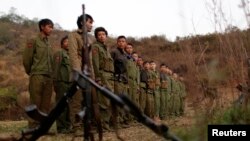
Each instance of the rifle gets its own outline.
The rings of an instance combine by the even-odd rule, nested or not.
[[[82,95],[84,98],[84,103],[81,103],[85,106],[84,107],[82,112],[86,114],[84,115],[82,115],[84,128],[84,139],[85,141],[89,141],[91,135],[91,140],[95,140],[93,138],[93,134],[90,134],[91,126],[92,113],[91,104],[92,100],[91,93],[91,87],[89,83],[90,82],[85,81],[86,85],[85,83],[84,91],[85,90],[82,94]],[[84,46],[83,44],[82,51],[82,71],[86,76],[91,77],[90,70],[91,67],[90,66],[89,54],[90,48],[88,44],[87,33],[85,10],[85,6],[86,5],[82,4],[82,8],[83,14],[82,12],[83,17],[82,22],[83,23],[82,26],[83,35],[82,35]]]
[[[147,116],[125,95],[117,95],[115,94],[105,87],[101,86],[98,84],[93,80],[84,74],[80,72],[75,71],[74,80],[75,80],[73,84],[70,88],[66,93],[64,97],[62,97],[55,107],[54,107],[50,113],[46,116],[41,115],[42,119],[40,126],[36,128],[32,131],[26,133],[23,133],[23,135],[32,134],[31,138],[27,139],[30,141],[34,141],[44,134],[46,134],[49,129],[58,116],[62,113],[69,98],[73,96],[77,90],[77,86],[83,89],[85,89],[87,85],[86,86],[87,82],[101,92],[104,96],[108,98],[112,101],[118,106],[129,112],[134,116],[136,117],[137,121],[143,124],[159,135],[166,139],[169,139],[173,141],[179,141],[181,140],[170,132],[168,126],[167,126],[163,124],[159,124],[155,123],[152,119]],[[31,114],[28,114],[33,112],[27,112],[28,116],[29,115]],[[40,113],[35,113],[38,114]]]

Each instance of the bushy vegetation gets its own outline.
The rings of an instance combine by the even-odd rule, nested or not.
[[[16,99],[17,93],[16,89],[10,86],[11,87],[0,88],[0,100],[1,98],[0,107],[0,111],[6,110],[7,109],[11,107],[16,104]]]
[[[250,29],[241,30],[236,27],[229,26],[223,33],[212,33],[205,35],[199,35],[183,37],[177,37],[175,41],[170,41],[163,35],[156,35],[149,37],[138,38],[128,37],[129,42],[134,43],[135,49],[144,60],[155,60],[158,64],[165,63],[173,70],[183,75],[188,93],[188,99],[196,110],[195,114],[196,122],[193,126],[189,127],[188,132],[184,129],[179,128],[175,131],[185,140],[206,140],[206,136],[207,124],[249,124],[250,120],[250,111],[241,107],[234,107],[224,98],[229,97],[233,100],[238,97],[231,97],[231,94],[237,93],[235,87],[240,82],[244,82],[247,78],[247,62],[250,46]],[[22,51],[28,38],[36,35],[38,31],[37,26],[38,19],[30,20],[13,12],[8,13],[0,16],[0,92],[0,98],[4,97],[8,100],[0,102],[0,111],[8,109],[16,101],[16,95],[28,90],[28,77],[23,70],[22,61]],[[55,50],[59,47],[60,39],[69,32],[56,29],[51,36],[52,44]],[[114,47],[116,42],[116,37],[109,37],[107,46]],[[203,103],[205,98],[209,102]],[[224,106],[226,101],[229,106]],[[222,92],[227,88],[230,90]],[[226,97],[221,97],[222,93]]]

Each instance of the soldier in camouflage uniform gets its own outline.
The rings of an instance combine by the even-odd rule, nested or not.
[[[83,25],[82,24],[83,15],[80,15],[77,20],[77,24],[78,28],[76,31],[71,31],[73,32],[69,33],[68,40],[69,38],[69,45],[68,49],[69,57],[71,68],[71,70],[75,70],[81,72],[82,62],[82,48],[84,44],[84,42],[82,36],[83,33],[82,28]],[[82,123],[80,121],[76,121],[75,117],[81,110],[82,104],[81,104],[83,100],[82,91],[83,90],[79,89],[72,98],[72,99],[70,102],[70,121],[71,119],[73,129],[76,134],[80,133],[82,127],[81,126]],[[87,32],[91,32],[93,26],[92,26],[94,21],[92,17],[90,15],[86,14],[86,26]],[[88,37],[88,43],[91,44],[91,41]],[[91,74],[92,76],[93,78],[93,74]]]
[[[139,93],[138,95],[139,89],[139,83],[140,75],[139,68],[136,64],[135,59],[133,57],[133,45],[130,43],[128,43],[125,49],[125,50],[127,54],[128,61],[127,62],[127,67],[128,85],[128,94],[131,100],[139,107]],[[132,121],[133,121],[133,115],[132,117],[129,113],[129,120]],[[134,57],[136,58],[135,54],[134,52]]]
[[[70,76],[71,71],[68,53],[68,36],[66,36],[62,38],[61,43],[61,50],[57,51],[54,56],[54,79],[54,89],[56,93],[56,100],[57,102],[64,96],[65,92],[69,89],[72,84],[72,83],[69,76]],[[70,129],[71,125],[69,113],[69,105],[66,105],[65,111],[58,117],[56,121],[57,129],[58,133],[68,133]]]
[[[146,87],[145,87],[145,92],[146,92],[146,99],[144,99],[145,97],[143,97],[143,96],[145,96],[145,95],[141,94],[142,95],[142,99],[140,99],[141,100],[141,102],[144,102],[144,100],[147,100],[145,101],[146,103],[145,103],[145,108],[143,107],[144,108],[144,111],[146,115],[149,116],[150,118],[153,118],[155,114],[154,114],[154,96],[153,96],[153,89],[154,89],[153,76],[152,73],[150,72],[150,63],[148,61],[146,61],[143,63],[143,66],[144,66],[144,70],[141,72],[141,82],[145,83]],[[144,88],[143,88],[144,89]],[[144,106],[144,105],[143,106]]]
[[[136,58],[136,53],[134,52],[133,51],[133,45],[130,43],[129,42],[125,49],[126,52],[128,56],[127,56],[129,60],[127,64],[128,82],[129,88],[128,90],[128,94],[132,101],[138,106],[139,106],[139,96],[137,92],[139,91],[139,85],[140,79],[139,81],[140,76],[139,67],[136,65],[136,61],[138,58]],[[138,54],[137,56],[138,57]]]
[[[39,27],[40,31],[39,35],[35,38],[30,40],[28,40],[26,48],[24,49],[23,58],[23,64],[26,72],[29,76],[29,86],[30,100],[31,104],[35,104],[39,110],[45,113],[49,113],[51,106],[51,101],[53,82],[52,76],[53,70],[52,65],[53,67],[53,59],[52,48],[48,40],[48,37],[51,33],[53,29],[53,22],[49,19],[43,19],[39,21]],[[40,124],[36,122],[31,120],[29,122],[29,128],[33,128]]]
[[[166,73],[166,66],[163,62],[160,66],[160,84],[161,82],[160,89],[160,116],[159,114],[161,120],[162,119],[166,119],[167,113],[167,106],[166,99],[167,95],[168,81],[168,77]]]
[[[151,82],[153,86],[153,90],[154,102],[154,120],[156,121],[160,121],[159,115],[160,113],[160,94],[159,90],[160,86],[160,75],[158,71],[156,69],[156,63],[154,61],[150,61],[150,70],[152,71],[150,71],[153,78],[152,77],[152,82]]]
[[[173,73],[172,89],[172,93],[173,99],[172,98],[173,103],[172,107],[173,111],[173,116],[180,116],[180,86],[178,78],[178,74],[177,73]]]
[[[120,95],[122,94],[127,95],[128,93],[128,83],[127,68],[128,58],[127,60],[127,55],[124,49],[127,45],[126,37],[122,35],[117,37],[117,47],[113,50],[111,51],[111,55],[114,61],[114,70],[115,70],[114,74],[115,78],[114,87],[114,93]],[[127,123],[129,119],[128,115],[122,110],[119,108],[114,107],[114,112],[116,113],[112,113],[112,121],[116,122],[117,121],[120,123]],[[117,117],[118,119],[115,118]]]
[[[92,45],[92,59],[93,67],[95,75],[95,81],[99,84],[106,87],[111,91],[114,92],[114,75],[113,77],[114,71],[114,67],[113,60],[109,51],[109,48],[105,45],[107,38],[108,32],[103,27],[99,27],[95,29],[95,36],[96,40]],[[103,128],[110,131],[109,124],[111,116],[111,112],[110,101],[104,96],[99,92],[97,94],[100,107],[100,112],[102,119]]]
[[[173,74],[171,69],[167,66],[166,65],[167,80],[167,94],[165,98],[166,102],[166,111],[167,117],[171,117],[169,116],[172,115],[173,111],[172,106],[173,108],[173,97],[172,93],[173,87],[173,79],[172,74]]]
[[[140,68],[139,63],[137,63],[137,67],[138,65],[140,72],[140,79],[139,88],[140,86],[139,90],[140,88],[139,99],[139,106],[142,112],[145,113],[146,103],[146,93],[147,83],[146,85],[147,81],[147,74],[144,68],[145,67],[141,67]],[[147,63],[149,62],[145,62],[145,66],[146,64]],[[141,58],[140,58],[141,60],[143,59]],[[140,60],[136,61],[138,62]]]

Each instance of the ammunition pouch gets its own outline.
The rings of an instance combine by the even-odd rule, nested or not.
[[[161,83],[161,87],[162,89],[166,89],[168,86],[168,85],[167,81],[162,81]]]
[[[155,89],[156,86],[154,81],[151,79],[149,79],[148,82],[148,88],[151,89]]]
[[[155,84],[157,85],[155,86],[160,86],[161,84],[160,79],[157,78]]]

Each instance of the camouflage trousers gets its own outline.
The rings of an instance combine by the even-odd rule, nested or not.
[[[159,117],[160,113],[160,94],[159,89],[155,89],[153,92],[154,98],[154,116]]]
[[[167,90],[165,89],[160,89],[160,111],[159,115],[161,119],[165,119],[167,114],[167,103],[166,99],[167,95]]]
[[[172,108],[173,112],[172,110],[172,115],[177,116],[181,115],[180,114],[180,97],[179,93],[175,92],[173,93],[172,94]]]
[[[37,75],[31,75],[30,78],[29,84],[30,100],[31,104],[35,104],[40,111],[48,114],[51,109],[51,99],[53,87],[53,82],[52,78],[45,75],[41,75],[35,74]],[[33,128],[40,124],[39,123],[33,120],[29,119],[29,127],[32,128]]]
[[[145,111],[146,105],[146,101],[147,97],[146,90],[145,89],[141,87],[140,89],[139,100],[139,106],[142,112],[144,113]]]
[[[104,96],[104,95],[99,92],[101,91],[97,91],[97,99],[100,109],[100,113],[101,119],[104,129],[108,129],[109,127],[110,120],[111,118],[112,108],[110,102],[110,100]],[[114,92],[114,82],[113,73],[108,72],[104,72],[103,70],[102,75],[101,82],[103,86],[107,87],[110,91]]]
[[[128,84],[128,94],[130,99],[139,107],[139,98],[138,89],[138,85],[136,81],[131,79],[129,79]]]
[[[145,114],[151,118],[155,117],[154,116],[155,110],[154,105],[154,101],[153,90],[147,90],[146,99]]]

